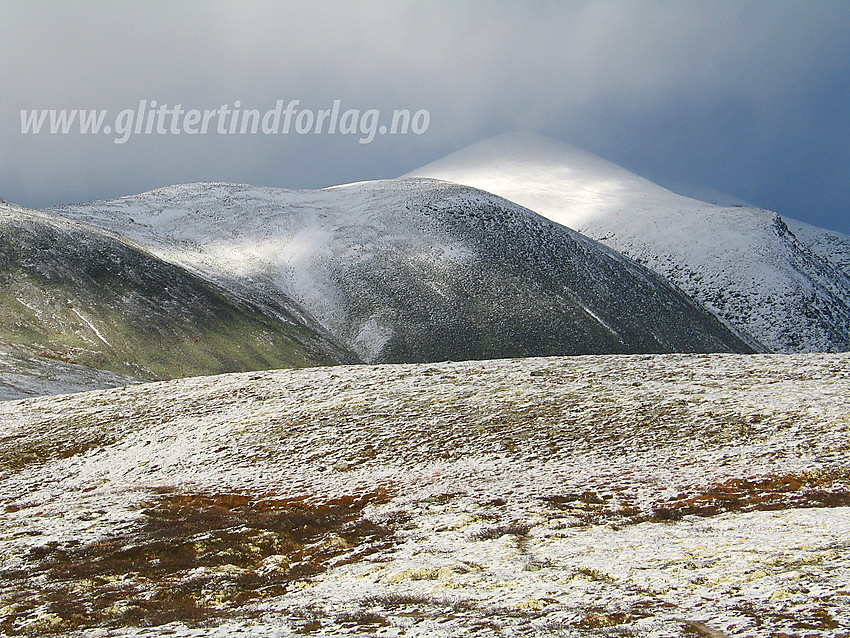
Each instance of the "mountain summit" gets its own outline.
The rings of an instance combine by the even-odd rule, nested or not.
[[[479,142],[407,174],[412,177],[429,177],[472,186],[501,196],[601,242],[649,267],[695,298],[740,334],[750,335],[773,351],[786,352],[850,350],[850,281],[841,252],[850,238],[781,218],[778,214],[758,208],[719,206],[678,195],[601,158],[572,146],[539,135],[511,133]],[[789,224],[802,233],[797,237],[789,228]]]
[[[465,184],[502,196],[530,209],[562,225],[581,231],[593,222],[623,211],[641,211],[646,209],[669,208],[689,203],[700,207],[701,203],[678,195],[611,162],[579,148],[538,134],[514,132],[490,138],[455,152],[409,173],[405,177],[428,177]]]
[[[163,260],[190,270],[226,289],[234,298],[248,300],[276,315],[282,305],[290,316],[296,308],[365,362],[413,362],[534,356],[560,354],[743,351],[752,349],[697,304],[653,272],[603,246],[507,200],[473,188],[426,179],[399,179],[359,183],[312,191],[299,191],[221,183],[186,184],[120,199],[59,208],[52,212],[125,235]]]

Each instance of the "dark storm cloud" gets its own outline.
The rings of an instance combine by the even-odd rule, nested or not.
[[[0,3],[0,83],[0,197],[34,206],[120,195],[178,182],[219,179],[292,187],[313,187],[369,178],[394,176],[486,136],[518,128],[537,129],[578,144],[664,183],[688,183],[715,188],[798,218],[850,232],[847,216],[848,128],[850,4],[842,3],[652,3],[648,2],[528,3],[307,2],[303,3],[20,3]],[[21,136],[19,108],[133,108],[141,98],[202,109],[240,100],[245,108],[269,109],[277,99],[299,99],[304,108],[323,109],[339,98],[347,108],[429,109],[432,123],[425,135],[385,136],[363,146],[352,136],[309,135],[263,136],[138,136],[119,146],[106,136]]]

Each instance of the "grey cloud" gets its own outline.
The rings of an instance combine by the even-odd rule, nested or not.
[[[0,108],[0,197],[35,206],[125,194],[179,181],[217,179],[293,187],[314,187],[361,179],[394,176],[484,137],[517,128],[538,129],[588,148],[663,183],[690,182],[721,190],[790,215],[849,232],[845,180],[850,164],[846,135],[850,118],[847,114],[850,5],[830,2],[712,3],[682,2],[504,2],[76,3],[25,3],[0,4],[2,54]],[[432,113],[431,129],[423,136],[380,137],[367,146],[340,136],[140,136],[119,147],[105,137],[20,135],[20,108],[129,108],[143,98],[208,109],[240,99],[245,107],[270,108],[276,99],[300,99],[304,108],[325,109],[335,98],[360,109],[426,108]]]

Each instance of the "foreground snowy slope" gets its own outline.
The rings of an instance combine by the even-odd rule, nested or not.
[[[407,179],[367,182],[313,191],[293,191],[236,184],[208,183],[180,185],[114,200],[57,208],[51,212],[123,233],[164,260],[186,268],[275,313],[280,304],[292,299],[339,341],[367,361],[404,362],[560,354],[693,351],[750,351],[750,347],[696,304],[657,275],[601,245],[503,199],[475,189],[428,180]]]
[[[0,343],[34,359],[28,370],[29,382],[44,373],[45,384],[50,380],[52,361],[83,365],[136,377],[151,379],[256,369],[357,361],[355,357],[294,315],[271,317],[247,300],[237,301],[220,288],[123,240],[120,236],[78,222],[10,205],[0,205]],[[72,378],[85,370],[55,364],[56,391],[62,391],[60,369]],[[9,382],[16,369],[9,367],[0,371],[0,382]]]
[[[418,637],[505,636],[640,636],[652,638],[699,636],[836,638],[850,633],[850,472],[850,355],[666,355],[658,356],[597,356],[414,365],[344,366],[197,378],[0,405],[0,632],[38,636],[211,636],[370,635]]]
[[[583,150],[532,134],[507,134],[478,143],[414,171],[409,176],[430,177],[466,184],[500,195],[604,243],[660,273],[737,329],[750,334],[775,351],[850,350],[850,280],[847,275],[848,247],[839,234],[803,232],[796,238],[777,214],[756,208],[717,206],[680,196]]]

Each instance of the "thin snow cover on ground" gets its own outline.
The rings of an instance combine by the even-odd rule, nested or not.
[[[408,176],[437,178],[480,188],[514,201],[550,219],[600,241],[648,266],[706,305],[730,325],[752,335],[773,351],[788,352],[850,350],[850,280],[847,275],[849,237],[789,220],[793,232],[777,214],[761,209],[737,206],[717,206],[678,195],[586,151],[538,135],[514,133],[485,140],[411,172]]]
[[[850,636],[850,471],[850,355],[678,355],[594,356],[453,363],[329,367],[188,379],[0,404],[0,558],[0,632],[7,634],[86,636],[286,636],[290,635],[475,636]]]

